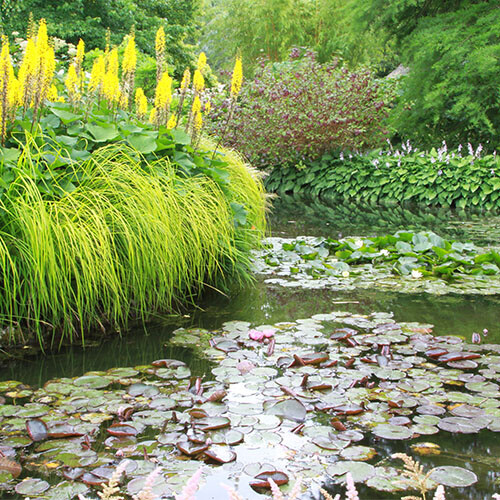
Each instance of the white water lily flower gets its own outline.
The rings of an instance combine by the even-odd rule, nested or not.
[[[347,276],[348,278],[350,274],[349,271],[345,270],[343,271],[342,272],[342,276],[347,278]]]
[[[354,240],[354,245],[355,243],[356,247],[361,248],[363,246],[363,242],[360,238]]]
[[[411,277],[417,279],[422,277],[423,276],[422,272],[419,271],[415,269],[414,268],[411,272]]]
[[[386,249],[383,249],[380,251],[381,255],[386,256],[387,256],[391,253]]]

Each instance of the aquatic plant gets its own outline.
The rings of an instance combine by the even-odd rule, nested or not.
[[[391,457],[402,460],[404,464],[403,476],[407,479],[410,485],[417,488],[420,491],[421,497],[406,497],[406,500],[426,500],[426,494],[430,488],[428,480],[432,472],[432,469],[425,474],[422,464],[421,464],[405,453],[395,453]]]
[[[500,290],[500,253],[494,248],[482,249],[469,242],[447,240],[432,232],[397,231],[394,235],[386,235],[369,238],[343,238],[299,237],[295,239],[287,239],[272,237],[266,239],[262,248],[255,252],[254,269],[259,273],[267,275],[267,282],[288,286],[344,288],[348,286],[385,288],[390,285],[402,292],[424,291],[439,294],[454,291],[472,290],[472,293],[495,294]],[[474,342],[480,341],[480,337],[475,335]]]

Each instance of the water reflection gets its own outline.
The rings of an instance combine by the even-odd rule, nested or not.
[[[473,241],[479,245],[500,245],[500,216],[487,213],[469,213],[462,211],[457,212],[448,208],[422,209],[397,205],[388,207],[376,205],[362,205],[344,201],[329,204],[316,200],[305,200],[288,196],[282,196],[274,201],[270,221],[273,235],[294,237],[304,235],[339,237],[352,235],[367,236],[375,236],[394,232],[398,230],[431,230],[448,239],[465,240]]]

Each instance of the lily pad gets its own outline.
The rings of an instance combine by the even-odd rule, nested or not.
[[[479,432],[480,430],[488,425],[489,421],[482,425],[477,420],[472,420],[467,418],[461,417],[445,417],[437,424],[440,429],[443,430],[454,433],[470,434]]]
[[[42,441],[48,437],[48,429],[46,423],[39,419],[34,419],[26,421],[26,428],[28,433],[30,437],[33,441]]]
[[[345,460],[352,460],[367,461],[373,459],[377,454],[376,450],[373,448],[365,446],[351,446],[341,451],[340,456]]]
[[[380,424],[375,427],[371,432],[378,437],[386,439],[395,440],[404,440],[412,438],[413,432],[409,429],[403,426],[388,424]]]
[[[209,459],[215,462],[220,463],[227,463],[231,462],[235,460],[237,456],[235,452],[226,446],[213,445],[204,452],[205,456]]]
[[[250,486],[257,489],[261,488],[266,489],[270,489],[271,487],[269,481],[271,479],[279,486],[288,483],[289,480],[288,475],[281,471],[265,471],[258,474],[255,477],[251,482],[250,480]]]
[[[84,387],[96,389],[101,389],[106,387],[111,384],[111,380],[107,378],[101,376],[93,375],[85,375],[75,379],[74,382],[75,386]]]
[[[299,401],[295,399],[287,399],[279,402],[267,409],[266,412],[295,422],[304,422],[306,417],[307,411],[304,405]]]
[[[469,470],[460,467],[452,466],[442,466],[432,469],[429,477],[437,483],[447,487],[459,487],[461,488],[470,486],[478,481],[478,479],[475,473]]]
[[[15,490],[17,494],[28,496],[36,496],[40,495],[49,489],[50,485],[45,481],[40,479],[32,478],[27,478],[21,482],[16,485]]]
[[[350,472],[353,478],[354,482],[364,482],[366,481],[375,475],[375,470],[376,470],[374,466],[363,462],[353,461],[340,461],[328,466],[326,472],[331,476],[342,476],[348,472]]]

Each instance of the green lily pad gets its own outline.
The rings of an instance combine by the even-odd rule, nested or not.
[[[411,430],[406,427],[396,425],[388,424],[380,424],[375,427],[372,431],[372,433],[381,438],[395,440],[406,440],[411,438],[413,434]]]
[[[452,466],[443,466],[432,469],[429,477],[437,483],[447,487],[459,487],[461,488],[470,486],[478,481],[478,479],[475,473],[469,470],[460,467]]]
[[[85,375],[75,379],[74,382],[75,386],[84,387],[95,389],[101,389],[106,387],[110,385],[112,381],[107,378],[101,376],[93,375]]]
[[[48,490],[50,486],[46,481],[40,479],[34,478],[27,478],[21,482],[16,485],[15,490],[18,494],[28,496],[38,496]]]
[[[438,423],[438,427],[442,430],[454,433],[460,433],[467,434],[476,433],[488,425],[489,421],[485,423],[476,419],[472,420],[467,418],[461,417],[445,417]]]
[[[81,483],[64,481],[53,487],[44,493],[44,499],[51,500],[66,500],[77,497],[79,494],[84,495],[89,491],[89,487]]]
[[[374,475],[366,481],[366,486],[375,490],[390,493],[396,493],[408,489],[408,481],[403,478],[400,470],[392,467],[376,467],[374,470]]]
[[[266,413],[278,416],[296,422],[303,422],[306,417],[307,411],[304,405],[300,401],[293,399],[286,399],[288,400],[281,401],[272,406],[266,409]]]
[[[376,470],[374,466],[363,462],[351,461],[339,461],[327,467],[326,472],[331,476],[342,476],[348,472],[350,472],[353,478],[354,482],[364,482],[366,481],[375,475]]]
[[[373,448],[365,446],[351,446],[344,449],[340,452],[340,456],[345,460],[352,460],[367,461],[373,459],[377,454],[376,450]]]

